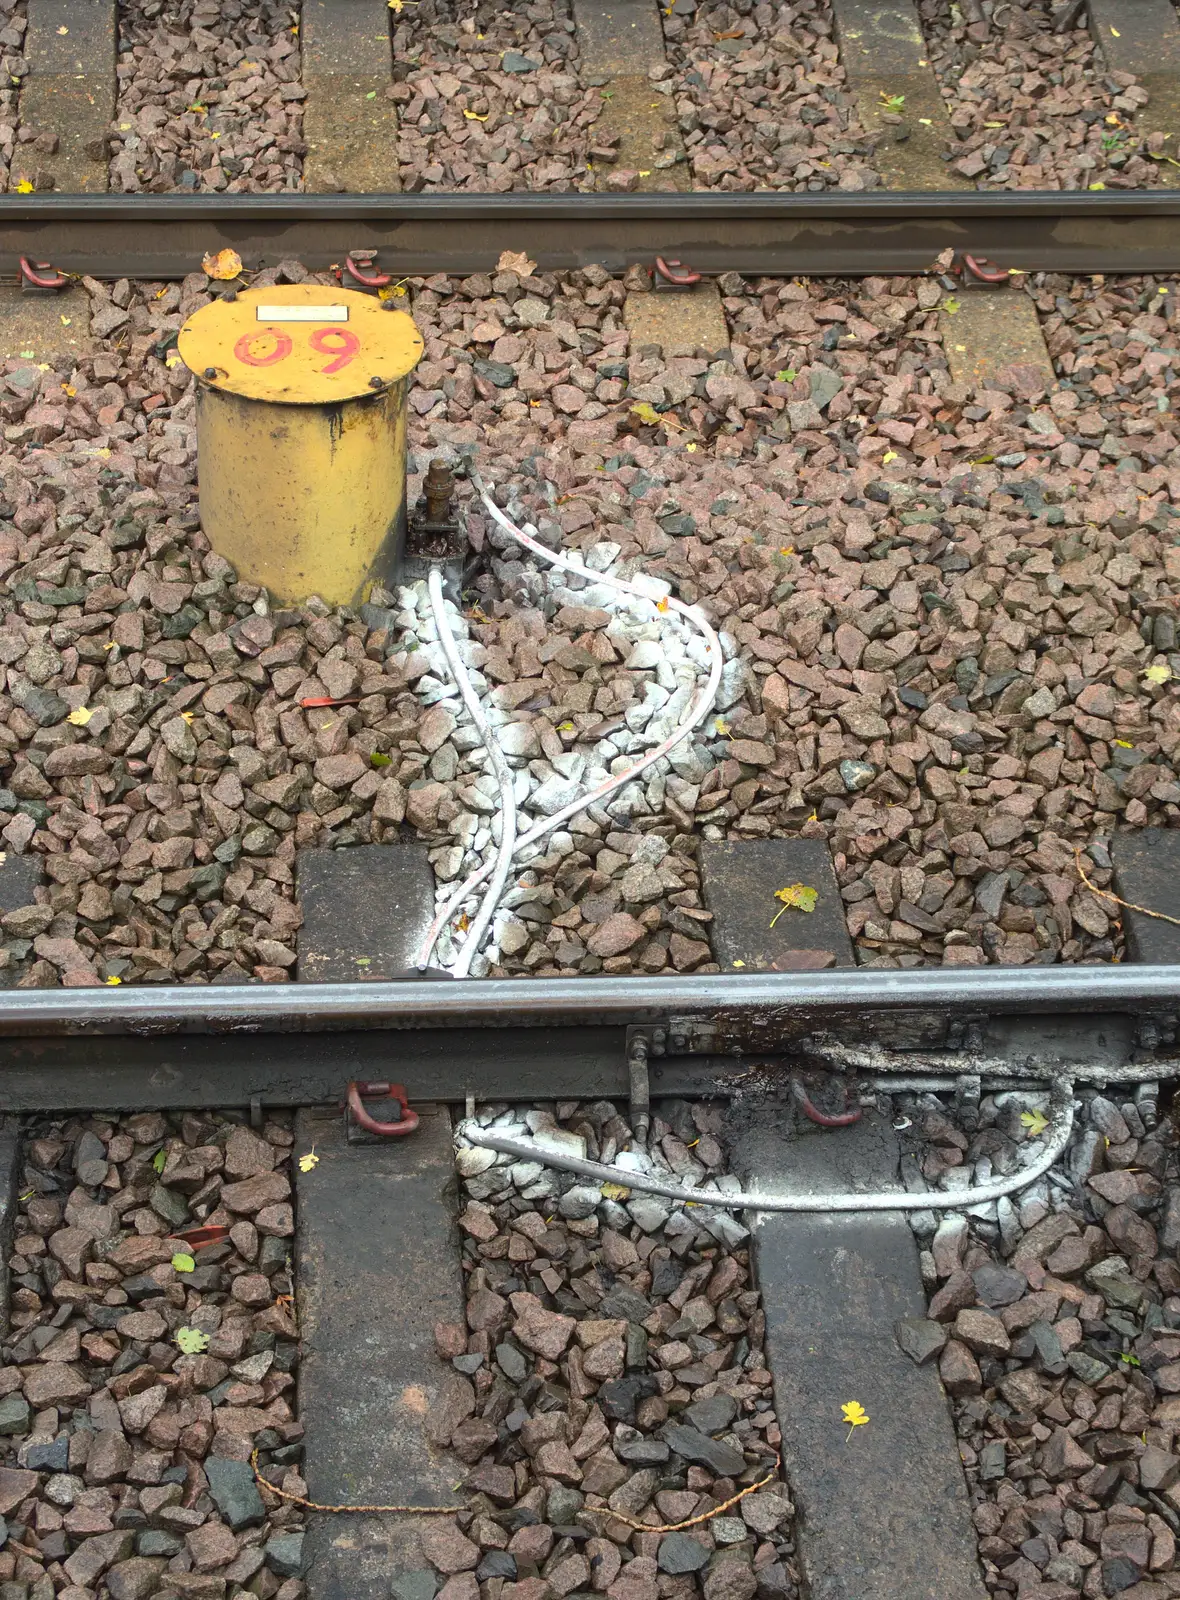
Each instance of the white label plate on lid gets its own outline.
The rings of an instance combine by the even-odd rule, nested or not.
[[[256,309],[256,321],[269,323],[290,322],[345,323],[349,322],[349,307],[345,305],[305,305],[295,304],[277,305],[257,304]]]

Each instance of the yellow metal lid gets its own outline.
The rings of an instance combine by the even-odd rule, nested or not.
[[[180,331],[177,348],[186,365],[208,386],[253,400],[312,405],[343,401],[370,393],[411,373],[423,354],[423,339],[409,314],[386,309],[375,296],[320,285],[298,284],[241,290],[233,300],[219,299],[193,313]]]

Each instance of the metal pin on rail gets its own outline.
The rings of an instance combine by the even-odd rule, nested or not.
[[[628,1058],[630,1100],[630,1119],[637,1144],[645,1146],[650,1128],[650,1084],[648,1066],[648,1044],[645,1038],[638,1036],[631,1040]]]

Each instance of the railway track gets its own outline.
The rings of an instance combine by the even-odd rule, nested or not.
[[[0,214],[0,273],[64,277],[63,293],[4,298],[1,740],[11,758],[0,823],[0,1240],[8,1289],[0,1369],[0,1600],[1024,1600],[1163,1600],[1180,1593],[1180,1163],[1177,1156],[1176,725],[1174,369],[1180,204],[1170,187],[1180,28],[1157,0],[1045,8],[871,6],[729,9],[583,3],[461,22],[437,8],[308,0],[297,23],[193,9],[188,23],[64,0],[26,0],[0,41],[23,50]],[[413,487],[437,454],[497,480],[463,507],[482,558],[450,611],[420,583],[346,607],[281,605],[210,552],[195,511],[191,386],[173,348],[182,321],[227,289],[333,283],[332,269],[409,302],[427,346],[408,410]],[[441,614],[509,751],[525,823],[569,822],[512,873],[485,940],[442,915],[463,872],[493,858],[492,795],[442,660]],[[656,744],[667,694],[707,675],[653,600],[667,588],[720,632],[729,676],[669,768],[584,811],[569,797]],[[529,560],[559,544],[627,584],[657,581],[646,612]],[[201,271],[220,250],[237,254],[242,278]]]
[[[6,1213],[12,1226],[7,1420],[18,1453],[3,1475],[14,1576],[28,1591],[161,1594],[250,1593],[374,1596],[491,1582],[612,1595],[638,1583],[769,1594],[982,1596],[976,1534],[992,1592],[1015,1560],[1068,1575],[1092,1547],[1098,1569],[1167,1594],[1174,1509],[1168,1490],[1169,1257],[1144,1281],[1093,1245],[1131,1230],[1149,1271],[1158,1229],[1165,1253],[1176,1155],[1158,1091],[1173,1073],[1174,969],[1132,967],[1081,972],[843,973],[565,983],[331,985],[196,994],[0,995]],[[990,1497],[1000,1445],[1032,1475],[1027,1504]],[[1011,1538],[1022,1514],[1062,1521],[1044,1551]],[[1093,1395],[1084,1427],[1041,1426],[1036,1414]],[[1125,1421],[1095,1411],[1126,1393]],[[1142,1205],[1110,1204],[1131,1181]],[[309,946],[339,933],[312,921]],[[1148,1440],[1127,1438],[1139,1406]],[[687,1185],[695,1206],[662,1199]]]
[[[544,271],[568,271],[594,264],[615,273],[659,255],[684,260],[708,276],[868,276],[927,272],[946,248],[989,258],[1022,272],[1171,274],[1180,260],[1180,198],[1164,191],[1087,194],[718,195],[566,196],[549,195],[109,196],[0,196],[0,270],[19,276],[20,257],[46,258],[61,271],[107,278],[183,279],[206,253],[232,248],[252,272],[293,260],[320,272],[355,250],[379,251],[381,268],[398,276],[465,275],[492,270],[505,250],[522,252]]]

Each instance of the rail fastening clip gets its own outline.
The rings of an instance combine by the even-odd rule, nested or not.
[[[68,276],[54,268],[49,262],[30,262],[28,257],[22,255],[19,259],[19,282],[22,293],[43,296],[54,295],[67,287],[70,280]]]
[[[347,1113],[358,1127],[372,1135],[380,1137],[400,1137],[414,1132],[419,1124],[419,1114],[410,1108],[404,1086],[385,1082],[367,1082],[354,1080],[349,1083],[346,1097]],[[362,1102],[366,1099],[380,1098],[391,1100],[399,1107],[400,1116],[392,1121],[378,1120],[369,1113]]]
[[[653,290],[657,292],[683,292],[691,290],[701,282],[702,274],[691,269],[677,259],[657,256],[651,273]]]
[[[391,285],[393,276],[375,269],[377,250],[355,250],[349,252],[344,264],[344,272],[357,284],[365,288],[379,289]]]
[[[850,1126],[860,1121],[862,1116],[862,1107],[852,1103],[847,1080],[840,1080],[843,1088],[845,1109],[839,1113],[826,1113],[816,1106],[798,1075],[792,1074],[789,1081],[792,1096],[805,1116],[817,1126],[830,1129]]]
[[[1008,269],[999,267],[986,256],[976,256],[963,251],[957,258],[953,270],[960,276],[963,288],[983,288],[994,289],[1008,286],[1014,274]]]

